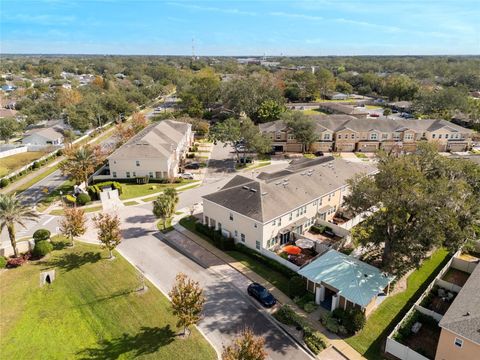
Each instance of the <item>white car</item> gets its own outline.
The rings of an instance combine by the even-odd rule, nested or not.
[[[192,173],[186,172],[181,174],[180,173],[180,178],[185,179],[189,179],[193,180],[194,179],[194,175]]]

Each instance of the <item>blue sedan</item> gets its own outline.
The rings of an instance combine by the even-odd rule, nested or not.
[[[273,307],[276,303],[276,299],[273,296],[266,288],[261,285],[257,283],[253,283],[249,285],[247,290],[249,295],[253,297],[259,301],[263,306],[269,308]]]

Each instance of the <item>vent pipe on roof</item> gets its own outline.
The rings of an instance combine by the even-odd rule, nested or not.
[[[247,186],[242,186],[243,189],[249,190],[249,187]]]

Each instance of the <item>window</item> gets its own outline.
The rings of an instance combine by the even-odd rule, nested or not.
[[[293,214],[293,213],[292,211],[289,215],[289,220],[292,220]]]
[[[448,139],[449,138],[449,134],[445,134],[445,139]]]
[[[405,140],[412,140],[413,138],[413,134],[409,133],[407,134],[405,134]]]
[[[153,172],[149,172],[149,177],[152,178],[154,177]]]
[[[355,139],[355,134],[351,134],[351,139]]]
[[[288,134],[288,140],[295,140],[295,138],[294,134]]]
[[[439,134],[438,138],[441,139],[442,139],[442,134]]]
[[[271,240],[267,240],[267,248],[270,248],[271,244]]]
[[[331,138],[331,136],[330,138],[331,134],[327,133],[325,134],[324,135],[324,140],[330,140]]]
[[[281,138],[281,134],[280,133],[276,133],[276,137],[275,135],[276,140],[280,140]]]
[[[260,250],[260,241],[256,241],[256,249]]]
[[[140,166],[140,160],[139,162],[137,159],[136,164],[137,167]]]
[[[126,177],[129,178],[130,178],[130,172],[127,171],[126,173]]]
[[[316,200],[313,202],[313,206],[317,206],[318,201]]]
[[[221,233],[222,229],[222,225],[219,221],[218,225],[218,229]]]
[[[135,177],[136,177],[136,172],[132,172],[132,176]]]
[[[233,220],[233,215],[231,212],[229,215],[229,218],[232,222]]]
[[[238,232],[236,229],[234,232],[234,236],[237,237],[238,237]]]
[[[257,228],[257,223],[254,223],[254,228]]]
[[[435,139],[436,138],[436,134],[432,134],[432,139]]]
[[[341,139],[342,137],[342,135],[340,134],[336,136],[338,137],[336,138]]]
[[[281,218],[282,217],[278,218],[278,226],[281,226]]]
[[[113,178],[116,178],[117,176],[117,175],[115,171],[113,172],[112,173]]]
[[[376,133],[371,133],[370,136],[370,140],[377,140],[378,138],[378,134]]]
[[[245,242],[245,236],[242,232],[241,234],[241,241],[244,242]]]
[[[272,223],[272,225],[276,225],[276,219],[274,219]]]
[[[455,338],[454,344],[456,344],[454,345],[461,348],[463,345],[463,340],[458,338]]]
[[[384,133],[383,135],[382,133],[382,139],[388,139],[388,134]]]

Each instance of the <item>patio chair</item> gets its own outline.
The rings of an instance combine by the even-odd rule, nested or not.
[[[422,323],[419,322],[415,322],[415,323],[412,327],[411,329],[412,333],[417,334],[421,328],[422,327]]]
[[[439,288],[438,291],[438,296],[443,298],[444,297],[446,296],[446,293],[444,289],[443,288]]]

